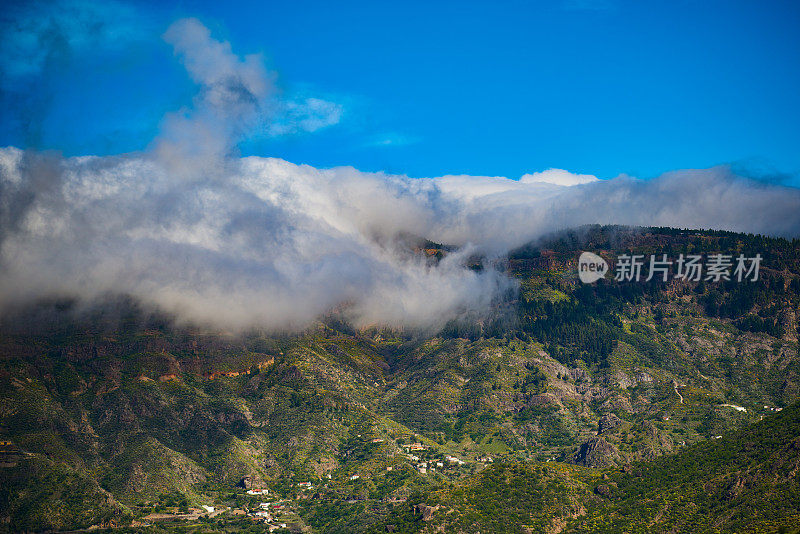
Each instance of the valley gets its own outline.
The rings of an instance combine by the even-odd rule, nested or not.
[[[46,303],[3,320],[0,339],[0,433],[9,461],[0,470],[0,532],[49,531],[96,528],[186,532],[592,532],[633,531],[770,531],[797,523],[800,511],[798,496],[800,361],[797,330],[800,299],[800,244],[795,241],[724,232],[592,226],[558,234],[510,253],[501,266],[520,288],[483,317],[452,321],[438,332],[353,327],[335,312],[301,333],[221,332],[183,326],[122,299],[113,308],[75,312],[73,303]],[[576,262],[581,250],[592,250],[612,263],[619,254],[741,253],[765,256],[759,282],[615,281],[610,277],[590,286],[578,282]],[[429,242],[419,249],[433,262],[447,256],[449,248]]]

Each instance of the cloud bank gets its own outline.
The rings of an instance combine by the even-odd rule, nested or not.
[[[273,78],[256,56],[239,57],[194,19],[178,20],[164,35],[200,89],[191,107],[165,118],[163,132],[147,152],[111,157],[60,158],[10,147],[0,150],[0,308],[48,297],[78,297],[88,301],[120,292],[174,314],[179,320],[228,328],[299,329],[336,308],[358,326],[377,325],[435,329],[449,319],[483,314],[515,285],[507,276],[490,267],[477,272],[465,266],[476,254],[497,257],[548,232],[588,223],[609,223],[713,228],[787,236],[800,235],[800,190],[750,181],[724,168],[677,171],[647,182],[624,176],[606,181],[553,169],[514,180],[501,177],[450,176],[422,178],[363,172],[350,168],[318,169],[273,158],[236,157],[235,144],[259,119],[274,90]],[[435,264],[409,250],[408,235],[457,246],[458,250]]]
[[[586,183],[590,183],[598,180],[598,178],[592,175],[578,174],[574,174],[562,169],[549,169],[545,171],[522,175],[519,182],[528,183],[541,182],[567,186],[578,185]]]

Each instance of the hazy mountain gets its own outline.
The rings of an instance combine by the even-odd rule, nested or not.
[[[189,531],[269,530],[262,520],[233,515],[233,510],[253,509],[267,497],[246,495],[246,488],[269,487],[272,500],[286,499],[282,513],[289,528],[326,532],[451,530],[455,532],[662,531],[772,530],[797,523],[800,512],[797,490],[800,366],[797,337],[800,296],[800,242],[733,233],[589,226],[532,243],[499,259],[463,258],[475,272],[490,266],[515,281],[484,315],[466,314],[442,328],[393,329],[350,326],[344,304],[301,333],[222,332],[188,326],[121,295],[94,302],[50,301],[5,312],[0,341],[0,439],[4,441],[0,471],[0,528],[9,532],[78,529],[91,526],[175,529],[178,519],[146,517],[206,505],[232,509],[212,518],[188,519]],[[614,266],[625,255],[703,255],[762,256],[758,280],[685,280],[617,281],[611,276],[588,286],[577,279],[579,252],[593,251]],[[453,254],[452,247],[405,237],[409,251],[434,265]]]

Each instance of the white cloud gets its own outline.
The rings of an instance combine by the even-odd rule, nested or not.
[[[552,168],[541,172],[535,172],[531,174],[525,174],[519,180],[524,183],[530,183],[537,182],[565,186],[571,186],[594,182],[599,179],[593,175],[579,174],[575,174],[565,170]]]
[[[307,96],[276,102],[272,115],[267,118],[263,130],[267,135],[276,137],[301,133],[311,133],[338,124],[341,120],[345,109],[342,104],[315,97]]]
[[[3,229],[0,292],[4,304],[53,295],[78,295],[89,299],[113,292],[123,292],[177,314],[180,318],[228,327],[300,328],[330,309],[345,304],[354,323],[423,327],[465,314],[484,313],[495,299],[514,284],[493,268],[477,273],[465,268],[463,259],[473,253],[501,254],[547,232],[590,222],[701,227],[789,235],[800,233],[800,190],[748,181],[723,168],[675,172],[647,182],[624,177],[573,188],[538,182],[527,183],[501,178],[458,176],[426,179],[362,172],[347,167],[321,170],[276,159],[252,157],[227,162],[224,179],[216,181],[175,180],[167,165],[147,155],[56,160],[10,148],[0,151]],[[404,248],[402,235],[410,234],[461,247],[461,251],[433,266]]]
[[[239,106],[256,104],[265,97],[271,84],[260,55],[254,54],[240,58],[232,52],[230,43],[214,40],[209,30],[196,19],[188,18],[179,20],[172,24],[163,35],[164,40],[173,46],[175,53],[181,60],[194,81],[204,88],[201,97],[211,106],[225,112],[235,111]]]
[[[478,273],[465,267],[466,259],[475,253],[499,256],[545,233],[591,222],[712,228],[788,236],[800,234],[800,189],[763,184],[737,176],[726,168],[674,172],[646,182],[623,176],[608,181],[552,169],[515,180],[502,177],[449,176],[423,179],[380,173],[365,173],[349,167],[319,169],[272,158],[237,158],[230,149],[259,113],[260,102],[271,93],[270,77],[257,60],[237,57],[226,43],[215,42],[197,21],[178,22],[165,34],[201,87],[193,107],[170,116],[151,152],[113,157],[62,158],[7,147],[0,152],[0,308],[45,297],[73,295],[87,301],[121,292],[175,314],[181,320],[235,329],[256,326],[285,329],[301,328],[335,307],[344,311],[354,323],[436,328],[451,318],[485,313],[493,301],[515,286],[511,279],[489,266]],[[431,263],[409,251],[408,234],[459,247],[439,263]],[[325,115],[326,105],[318,102],[309,106]],[[318,126],[312,119],[307,130]]]
[[[230,43],[213,39],[208,29],[198,19],[178,19],[163,35],[164,40],[172,45],[176,54],[200,89],[192,108],[168,115],[164,121],[162,134],[157,141],[157,151],[162,159],[170,159],[202,169],[204,175],[219,173],[218,163],[234,152],[234,146],[245,134],[254,135],[280,136],[303,133],[312,133],[339,123],[344,111],[344,105],[311,95],[307,89],[294,94],[284,95],[276,89],[276,75],[265,68],[263,59],[258,53],[240,57],[233,52]],[[186,175],[185,169],[173,168],[175,173]]]

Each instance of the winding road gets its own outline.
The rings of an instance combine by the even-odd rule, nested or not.
[[[674,391],[679,398],[680,399],[680,403],[683,404],[684,402],[684,400],[682,396],[678,391],[678,384],[673,382]]]

